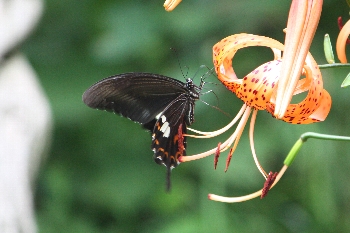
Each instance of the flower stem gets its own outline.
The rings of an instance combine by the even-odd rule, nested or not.
[[[318,67],[321,69],[336,68],[346,68],[350,67],[350,63],[344,63],[346,64],[338,63],[332,63],[334,64],[329,64],[319,65]]]
[[[302,134],[295,144],[294,145],[288,154],[285,160],[284,159],[284,163],[286,166],[290,166],[291,165],[304,142],[308,141],[307,140],[307,139],[312,138],[324,140],[329,140],[346,141],[350,141],[350,137],[345,136],[341,136],[324,134],[317,133],[311,132],[307,132],[303,134]]]
[[[299,139],[297,141],[292,148],[288,154],[285,160],[284,161],[284,165],[289,166],[291,165],[300,149],[303,144],[303,140]]]
[[[302,134],[300,138],[305,142],[306,140],[310,138],[314,138],[324,140],[328,140],[345,141],[350,141],[350,137],[346,136],[342,136],[334,135],[323,134],[311,132],[307,132],[303,134]]]

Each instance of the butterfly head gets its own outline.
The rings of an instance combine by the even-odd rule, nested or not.
[[[200,93],[202,88],[201,86],[197,86],[194,84],[192,79],[191,78],[187,78],[186,80],[185,87],[189,92],[191,97],[195,100],[198,100],[199,98],[199,93]]]

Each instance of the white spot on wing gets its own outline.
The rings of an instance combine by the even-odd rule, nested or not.
[[[160,129],[160,131],[164,133],[163,136],[164,137],[169,137],[170,133],[170,129],[169,124],[168,122],[164,122],[164,123]],[[163,120],[163,115],[162,118]]]
[[[170,134],[170,127],[167,127],[163,135],[163,137],[167,137],[168,138]],[[167,123],[167,122],[166,121],[166,123]]]
[[[160,130],[161,131],[164,133],[167,128],[168,128],[169,124],[168,122],[165,122],[162,126]]]
[[[166,118],[163,114],[161,117],[162,123],[166,122]]]

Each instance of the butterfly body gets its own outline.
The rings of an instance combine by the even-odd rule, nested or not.
[[[156,74],[146,73],[124,73],[101,80],[87,89],[83,95],[83,101],[88,107],[104,110],[111,111],[119,114],[141,124],[146,128],[152,131],[152,149],[154,152],[154,158],[157,163],[166,165],[168,172],[168,189],[170,186],[170,171],[179,164],[178,157],[186,155],[186,142],[183,135],[186,133],[186,126],[191,125],[194,121],[194,111],[195,101],[198,100],[202,85],[198,86],[194,85],[191,79],[187,79],[185,83],[169,77]]]

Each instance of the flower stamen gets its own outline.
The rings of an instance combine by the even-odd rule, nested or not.
[[[218,130],[210,132],[205,132],[196,130],[191,128],[186,128],[189,130],[196,133],[204,135],[205,136],[194,135],[186,134],[184,135],[188,137],[201,138],[209,138],[217,136],[225,132],[233,126],[243,114],[247,106],[245,105],[244,104],[236,116],[229,124],[222,128]]]
[[[226,161],[226,166],[224,172],[227,172],[229,166],[231,161],[232,156],[234,151],[233,148],[231,148],[228,154]]]
[[[220,152],[222,152],[228,149],[232,144],[236,139],[236,143],[233,147],[233,151],[235,149],[238,143],[240,137],[243,131],[250,114],[251,110],[251,107],[245,106],[245,110],[237,127],[233,134],[223,143],[220,146]],[[179,162],[186,162],[203,158],[213,154],[217,152],[217,147],[202,153],[190,156],[180,156],[179,158]]]
[[[249,134],[250,144],[251,149],[254,160],[255,163],[258,169],[265,179],[267,179],[267,174],[259,162],[255,151],[254,142],[254,127],[256,118],[258,111],[257,109],[254,109],[251,119]]]
[[[251,107],[247,107],[243,117],[242,118],[238,126],[237,127],[236,132],[239,126],[242,125],[241,128],[234,137],[232,137],[232,142],[231,140],[225,149],[226,151],[226,148],[230,147],[233,142],[234,142],[234,144],[232,148],[231,147],[230,152],[226,161],[225,173],[226,172],[227,172],[229,164],[230,164],[231,158],[234,151],[235,151],[244,129],[247,122],[249,118],[251,110]],[[231,135],[233,136],[235,134]]]
[[[272,184],[273,184],[276,178],[276,176],[279,174],[276,172],[274,173],[270,171],[266,180],[264,184],[264,186],[262,190],[261,199],[265,197],[270,189]]]
[[[220,148],[221,142],[219,142],[217,148],[214,158],[214,169],[216,170],[217,165],[220,154]]]
[[[262,189],[258,191],[244,196],[236,197],[226,197],[213,194],[208,194],[208,199],[211,200],[221,202],[232,203],[243,202],[261,196],[263,190]],[[284,165],[276,177],[275,181],[273,183],[270,188],[270,189],[276,185],[283,175],[288,167],[289,166]]]

